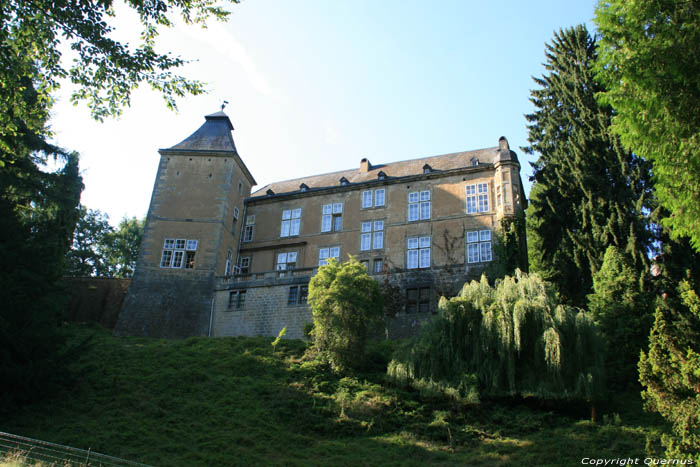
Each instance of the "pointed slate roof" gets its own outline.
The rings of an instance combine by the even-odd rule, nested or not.
[[[195,152],[204,151],[230,152],[237,153],[237,151],[231,133],[234,128],[228,116],[222,111],[205,116],[205,123],[197,130],[186,139],[166,150],[171,151],[191,151]]]

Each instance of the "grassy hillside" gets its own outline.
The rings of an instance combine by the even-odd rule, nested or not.
[[[421,398],[419,394],[384,385],[384,374],[391,344],[379,343],[373,350],[374,369],[366,373],[342,377],[317,364],[302,360],[305,344],[298,341],[283,341],[274,349],[269,338],[193,338],[176,341],[136,338],[115,338],[102,329],[75,326],[69,330],[76,341],[94,333],[91,346],[73,368],[77,377],[73,388],[59,393],[51,400],[21,410],[0,419],[0,430],[156,465],[193,466],[277,464],[305,465],[579,465],[582,458],[644,457],[647,434],[656,439],[659,420],[641,412],[638,396],[632,393],[606,410],[620,414],[605,416],[606,423],[595,424],[586,420],[586,411],[567,410],[568,414],[514,403],[483,403],[478,406],[460,406],[446,400]]]

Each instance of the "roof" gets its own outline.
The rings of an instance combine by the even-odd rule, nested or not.
[[[269,184],[260,188],[253,193],[251,197],[264,197],[270,189],[276,194],[300,191],[301,184],[306,185],[306,189],[315,189],[332,187],[341,185],[341,178],[345,178],[348,183],[359,183],[378,180],[380,172],[383,172],[387,179],[423,174],[427,164],[430,172],[448,171],[473,166],[474,159],[480,164],[491,164],[501,161],[511,161],[518,162],[517,156],[509,149],[507,141],[504,137],[499,142],[499,146],[490,148],[440,155],[378,165],[371,165],[364,159],[358,168],[288,180]],[[361,167],[366,164],[368,166],[366,171]]]
[[[220,151],[237,153],[237,151],[231,134],[233,127],[228,116],[222,111],[205,116],[205,123],[197,130],[186,139],[166,150],[187,151]]]

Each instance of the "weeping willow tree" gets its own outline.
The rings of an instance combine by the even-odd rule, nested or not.
[[[514,276],[507,276],[492,288],[484,275],[479,283],[475,281],[465,285],[458,296],[449,300],[442,297],[439,306],[439,316],[425,327],[412,345],[397,353],[388,368],[389,378],[398,383],[412,385],[417,388],[438,387],[457,397],[470,400],[480,397],[534,396],[544,399],[557,399],[594,401],[601,395],[603,374],[603,346],[596,327],[588,315],[579,309],[558,304],[553,287],[535,274],[528,275],[516,269]]]

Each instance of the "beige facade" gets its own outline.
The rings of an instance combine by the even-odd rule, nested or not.
[[[124,334],[139,331],[138,322],[156,322],[144,333],[166,335],[203,334],[207,322],[209,335],[275,334],[286,325],[289,337],[301,337],[304,323],[312,321],[305,296],[309,279],[322,264],[334,257],[343,261],[354,255],[379,279],[391,280],[406,290],[407,306],[399,328],[410,329],[426,318],[419,313],[435,311],[438,282],[462,283],[494,260],[493,245],[499,220],[524,209],[525,199],[519,174],[520,164],[503,137],[497,147],[378,165],[364,159],[353,169],[270,184],[250,194],[255,182],[236,151],[230,133],[233,128],[223,111],[207,117],[207,122],[189,138],[172,148],[161,151],[161,165],[155,185],[141,253],[129,298],[134,298],[131,308],[125,306]],[[188,289],[190,277],[208,277],[197,306],[193,304],[179,314],[182,319],[197,315],[198,326],[172,327],[176,332],[158,332],[168,313],[161,308],[173,302],[161,298],[173,295],[182,299],[181,289]],[[193,264],[174,264],[168,241],[180,239],[198,241]],[[150,314],[134,313],[138,306],[151,309]],[[177,283],[177,288],[163,286],[163,279]],[[178,256],[193,254],[186,249]]]

